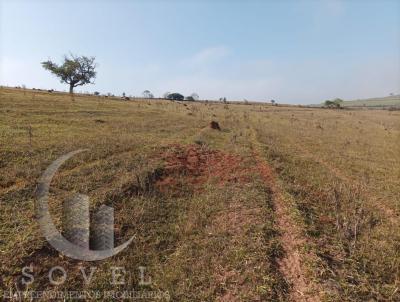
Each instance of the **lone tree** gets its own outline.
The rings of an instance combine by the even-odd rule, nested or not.
[[[96,75],[95,67],[96,69],[95,57],[75,56],[71,54],[70,57],[64,55],[64,61],[61,66],[51,61],[52,60],[45,61],[41,63],[44,68],[60,78],[61,83],[69,84],[69,91],[72,95],[74,87],[75,87],[87,84],[94,84],[93,80],[95,79]]]
[[[149,99],[154,98],[154,95],[148,90],[144,90],[142,94],[143,94],[143,97]]]

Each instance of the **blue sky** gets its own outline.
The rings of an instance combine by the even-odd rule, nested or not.
[[[180,92],[186,96],[196,91],[201,98],[216,99],[224,96],[231,100],[257,100],[264,101],[272,99],[287,103],[318,103],[326,99],[338,97],[350,99],[387,95],[391,93],[400,93],[400,1],[370,1],[366,0],[332,1],[325,0],[301,1],[240,1],[236,0],[192,1],[70,1],[38,1],[0,0],[0,83],[4,85],[25,85],[29,87],[67,90],[66,86],[41,67],[40,62],[49,58],[58,61],[67,53],[95,56],[99,65],[96,84],[80,87],[76,90],[106,93],[139,95],[147,88],[157,96],[167,92]]]

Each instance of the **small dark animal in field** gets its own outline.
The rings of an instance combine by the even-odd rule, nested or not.
[[[55,90],[53,89],[49,89],[51,90],[47,90],[47,92],[51,93]]]
[[[210,124],[210,128],[213,129],[217,130],[221,130],[221,129],[218,122],[214,121],[211,121]]]
[[[105,121],[100,119],[96,119],[95,122],[98,123],[105,123]]]

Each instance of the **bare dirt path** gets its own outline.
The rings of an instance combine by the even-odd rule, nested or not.
[[[275,182],[272,170],[263,160],[260,156],[256,155],[257,163],[258,161],[257,167],[265,182],[271,189],[273,193],[274,202],[276,217],[276,222],[281,234],[280,239],[284,252],[283,256],[278,262],[281,271],[287,281],[291,286],[291,291],[289,295],[292,301],[308,301],[312,302],[321,300],[316,293],[315,283],[314,285],[305,274],[302,267],[302,262],[304,258],[301,254],[300,249],[306,244],[306,240],[302,235],[301,229],[291,217],[290,208],[281,191]]]
[[[316,258],[309,252],[305,252],[303,248],[306,244],[307,240],[302,233],[302,229],[294,219],[291,208],[290,201],[285,197],[283,192],[276,180],[276,176],[274,172],[259,152],[259,143],[256,138],[255,132],[253,132],[254,157],[257,163],[257,169],[261,175],[265,183],[272,191],[274,203],[276,223],[280,232],[280,240],[284,253],[283,257],[278,262],[281,272],[290,286],[289,300],[294,301],[301,301],[314,302],[321,301],[321,291],[305,272],[303,262],[306,257],[309,261]]]
[[[197,224],[199,213],[191,207],[189,218],[182,228],[188,232],[195,229],[198,237],[192,237],[189,245],[194,245],[199,252],[199,259],[191,265],[197,267],[203,261],[210,262],[197,268],[197,274],[207,269],[209,275],[207,282],[214,301],[228,302],[241,301],[265,301],[266,297],[272,298],[273,294],[260,292],[257,287],[265,285],[264,276],[274,277],[269,269],[266,249],[264,243],[264,231],[263,226],[266,220],[265,211],[265,201],[261,194],[257,194],[259,198],[250,198],[247,191],[252,184],[252,175],[254,168],[247,164],[246,159],[237,155],[194,145],[183,146],[179,145],[171,145],[167,151],[162,155],[165,165],[163,175],[156,185],[159,191],[176,196],[182,195],[181,188],[182,183],[191,188],[200,195],[206,191],[205,185],[213,183],[213,192],[216,193],[221,190],[216,200],[210,199],[211,204],[207,205],[206,208],[215,208],[205,225]],[[177,254],[184,255],[187,251],[181,249]],[[226,248],[216,249],[216,244]],[[211,243],[217,238],[219,243]],[[226,185],[230,189],[223,189]]]
[[[293,220],[292,209],[288,199],[284,195],[283,191],[276,181],[276,176],[273,170],[262,156],[259,147],[259,141],[257,140],[254,128],[251,137],[251,143],[253,151],[252,157],[257,161],[253,173],[259,173],[267,188],[271,188],[275,213],[275,221],[280,233],[279,239],[285,254],[278,260],[279,269],[289,286],[290,290],[288,297],[292,301],[301,301],[314,302],[321,301],[322,291],[316,284],[312,282],[304,269],[303,261],[306,257],[309,261],[317,258],[316,256],[304,251],[307,241],[302,232],[302,229],[297,222]],[[229,294],[227,297],[232,298]]]

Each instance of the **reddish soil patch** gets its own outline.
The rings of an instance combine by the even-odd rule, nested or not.
[[[234,154],[228,154],[218,150],[212,150],[204,146],[194,145],[183,146],[179,145],[171,145],[162,155],[165,165],[161,179],[156,182],[156,186],[159,191],[179,195],[185,187],[195,191],[200,191],[210,182],[221,186],[233,182],[239,188],[252,181],[252,177],[256,172],[255,167],[250,164],[248,159]],[[249,236],[247,233],[250,226],[263,224],[265,219],[262,206],[250,201],[243,201],[236,197],[231,200],[221,200],[225,204],[218,212],[214,213],[207,226],[203,240],[207,241],[214,237],[220,237],[235,248],[251,245],[253,250],[262,249],[262,241],[247,241]],[[228,251],[222,251],[213,257],[214,270],[210,276],[210,286],[217,294],[215,301],[227,302],[242,301],[241,296],[253,297],[248,301],[259,301],[258,293],[254,292],[254,284],[260,281],[254,271],[254,267],[263,266],[264,256],[247,259],[245,265],[239,269],[232,266],[226,258]],[[193,226],[189,219],[187,223],[189,229]]]
[[[320,301],[319,296],[315,292],[315,288],[310,282],[302,269],[300,249],[305,244],[305,239],[296,223],[291,220],[289,205],[286,204],[283,195],[275,181],[275,176],[269,165],[258,154],[253,155],[258,165],[249,167],[244,158],[237,155],[225,153],[219,150],[211,150],[205,146],[195,145],[182,146],[178,145],[169,145],[166,150],[160,154],[165,163],[165,167],[155,181],[154,186],[161,192],[179,196],[188,189],[194,191],[202,190],[208,182],[213,182],[221,186],[230,183],[246,184],[251,182],[251,175],[258,173],[262,175],[265,185],[272,189],[276,214],[276,222],[281,232],[281,243],[286,255],[278,262],[281,272],[292,286],[290,297],[291,301]],[[244,204],[234,201],[220,212],[207,228],[208,233],[232,237],[233,245],[238,239],[246,237],[245,226],[261,224],[263,219],[262,208],[258,207],[249,207],[248,203]],[[226,290],[216,301],[240,301],[241,294],[249,292],[253,289],[250,285],[258,281],[243,279],[248,269],[252,269],[254,263],[250,263],[241,271],[237,271],[229,267],[219,266],[214,277],[219,284],[225,284]],[[35,259],[41,259],[41,252],[48,253],[46,247],[24,260],[26,264],[35,263]],[[134,194],[139,189],[134,186],[122,191],[126,194]],[[73,261],[71,265],[77,264]]]
[[[218,150],[212,150],[204,146],[194,145],[183,146],[177,145],[171,145],[166,152],[161,155],[162,159],[166,162],[161,179],[156,182],[156,186],[161,192],[170,191],[178,192],[184,189],[184,186],[195,191],[201,190],[203,185],[210,181],[214,181],[221,185],[231,182],[250,182],[248,173],[241,166],[243,159],[236,155],[228,154]]]

